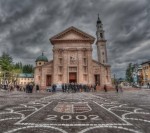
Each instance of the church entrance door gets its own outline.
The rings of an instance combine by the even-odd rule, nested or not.
[[[100,75],[96,74],[98,75],[94,75],[95,79],[95,84],[101,85],[100,84]]]
[[[47,75],[46,78],[46,86],[51,86],[51,75]]]
[[[70,72],[69,75],[69,83],[73,83],[71,82],[76,83],[77,81],[77,73],[75,72]]]

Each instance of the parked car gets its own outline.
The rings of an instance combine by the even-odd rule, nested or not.
[[[137,84],[132,84],[132,87],[136,88],[140,88],[141,87]]]
[[[52,92],[52,87],[50,86],[48,87],[47,87],[46,91],[48,92]]]
[[[62,84],[56,84],[56,91],[62,91]]]
[[[56,91],[62,91],[62,84],[56,84]],[[46,91],[48,92],[52,92],[53,91],[52,86],[48,86],[50,87],[47,87]]]

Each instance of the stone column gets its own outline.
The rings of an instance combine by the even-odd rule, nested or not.
[[[93,78],[93,73],[92,68],[93,70],[92,59],[92,48],[89,48],[87,52],[88,52],[87,56],[88,64],[88,83],[91,84],[92,84]]]
[[[101,69],[101,86],[103,86],[106,82],[106,67],[102,66]]]
[[[68,53],[67,49],[64,49],[63,54],[63,81],[64,83],[68,83]]]
[[[107,83],[110,85],[112,85],[111,76],[111,71],[110,67],[107,67],[108,75],[107,74],[109,82]]]
[[[53,82],[54,84],[58,82],[58,51],[55,49],[53,49]]]
[[[46,69],[44,68],[42,68],[41,80],[41,84],[42,88],[45,88],[46,86]]]
[[[78,49],[78,69],[77,74],[78,72],[78,78],[77,76],[78,81],[76,82],[81,83],[83,83],[83,51],[80,49]]]

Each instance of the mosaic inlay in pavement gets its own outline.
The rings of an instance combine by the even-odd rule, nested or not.
[[[93,133],[91,132],[98,133],[148,133],[148,129],[144,128],[150,126],[150,114],[148,109],[143,108],[145,105],[138,105],[141,107],[134,107],[130,105],[124,103],[120,103],[117,101],[105,97],[105,95],[98,94],[84,93],[58,93],[36,100],[37,101],[32,101],[26,104],[19,104],[21,105],[5,109],[0,112],[0,126],[2,130],[0,132],[7,133],[27,133],[25,132],[31,133],[72,133]],[[4,126],[7,125],[7,127]]]

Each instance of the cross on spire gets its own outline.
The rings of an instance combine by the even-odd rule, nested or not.
[[[43,56],[45,51],[43,49],[42,52],[42,56]]]

